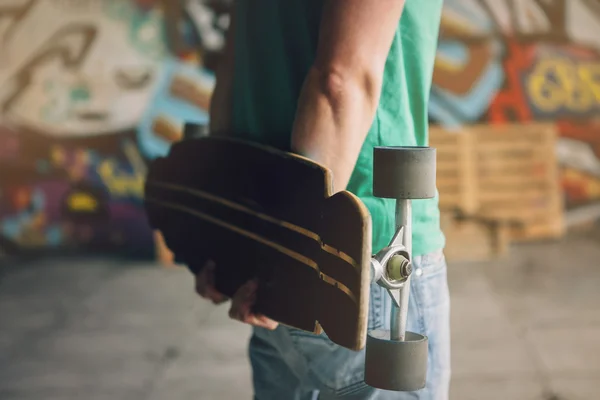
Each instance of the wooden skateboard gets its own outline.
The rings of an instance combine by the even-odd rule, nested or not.
[[[151,226],[161,232],[167,246],[174,254],[177,261],[189,266],[192,271],[198,272],[209,258],[216,263],[216,289],[231,297],[240,285],[253,278],[258,278],[259,285],[255,310],[283,324],[317,334],[323,330],[334,343],[355,350],[363,348],[366,340],[371,254],[371,221],[369,212],[356,196],[346,190],[332,196],[332,174],[327,168],[303,157],[257,144],[226,138],[201,137],[175,143],[166,157],[155,160],[150,167],[145,185],[145,205]]]
[[[254,143],[219,137],[197,137],[174,144],[166,157],[155,160],[150,166],[145,186],[145,205],[151,227],[160,232],[177,262],[185,264],[194,272],[199,272],[209,259],[216,263],[216,288],[230,298],[244,282],[257,277],[259,283],[255,311],[286,325],[317,334],[324,332],[336,344],[354,350],[365,348],[365,382],[372,386],[393,391],[413,391],[425,387],[428,353],[427,337],[406,330],[411,273],[412,213],[411,200],[435,197],[435,150],[427,147],[374,147],[373,177],[373,194],[378,197],[396,199],[396,232],[387,246],[372,255],[370,214],[362,202],[349,191],[332,192],[332,174],[327,168],[303,157]],[[370,285],[373,281],[386,289],[392,298],[390,330],[367,331]],[[187,123],[184,132],[197,129]]]

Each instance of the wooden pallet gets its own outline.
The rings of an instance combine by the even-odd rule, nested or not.
[[[557,132],[552,124],[536,124],[490,125],[477,125],[464,127],[458,132],[446,131],[437,127],[431,129],[430,144],[438,149],[438,187],[440,194],[440,207],[444,210],[458,210],[465,215],[511,224],[511,237],[515,240],[534,240],[560,237],[564,233],[562,192],[560,185],[558,165],[555,150]]]
[[[478,261],[485,261],[501,257],[508,253],[510,243],[508,225],[495,221],[488,221],[480,219],[470,218],[461,218],[453,212],[441,212],[441,227],[446,237],[446,244],[444,252],[447,260],[453,262]]]
[[[462,132],[450,132],[437,127],[430,127],[430,145],[437,148],[437,185],[440,196],[439,200],[441,208],[445,210],[458,210],[469,213],[475,212],[479,206],[479,201],[477,193],[476,158],[473,149],[473,136]]]
[[[563,222],[563,204],[556,150],[557,131],[554,125],[546,124],[521,124],[515,125],[484,127],[480,125],[469,128],[476,139],[480,208],[478,215],[512,223],[511,236],[514,240],[534,240],[560,237],[564,233]]]

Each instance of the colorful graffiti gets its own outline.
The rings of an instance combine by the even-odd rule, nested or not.
[[[141,198],[147,161],[166,152],[171,144],[182,137],[182,121],[208,122],[207,109],[214,82],[212,71],[223,47],[232,0],[181,0],[181,9],[166,9],[177,2],[146,0],[14,0],[0,4],[0,248],[80,248],[153,255],[153,239],[144,215]],[[484,122],[495,124],[536,120],[555,121],[562,136],[557,150],[563,170],[563,181],[568,205],[573,206],[600,198],[600,3],[596,0],[445,0],[430,106],[430,121],[447,126]],[[168,35],[175,32],[182,44],[172,56]]]
[[[60,249],[70,248],[131,254],[144,257],[153,256],[153,238],[146,220],[142,204],[143,185],[147,161],[166,152],[173,141],[180,139],[182,121],[206,122],[208,105],[213,83],[212,73],[202,63],[202,54],[219,51],[218,31],[211,5],[195,4],[195,20],[186,11],[185,39],[189,47],[205,52],[195,56],[188,54],[172,57],[167,47],[165,14],[158,0],[16,0],[0,5],[0,247],[24,250],[53,248]]]
[[[452,127],[464,124],[484,122],[498,124],[509,122],[555,121],[561,136],[557,150],[563,170],[563,182],[567,206],[574,206],[600,198],[600,127],[598,120],[600,116],[600,2],[593,0],[447,0],[442,19],[440,39],[430,103],[430,118],[432,122]]]

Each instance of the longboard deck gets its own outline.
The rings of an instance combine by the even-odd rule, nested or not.
[[[231,297],[245,281],[256,277],[259,281],[255,310],[283,324],[310,332],[321,333],[321,327],[334,343],[355,350],[365,347],[370,278],[371,236],[371,219],[367,209],[357,197],[346,191],[332,195],[332,174],[328,169],[303,157],[256,144],[233,139],[204,137],[185,140],[173,145],[167,157],[156,159],[150,166],[145,186],[145,205],[151,226],[163,234],[167,247],[174,253],[177,261],[187,265],[197,273],[208,259],[216,261],[216,289]]]

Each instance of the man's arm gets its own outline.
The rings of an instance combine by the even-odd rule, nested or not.
[[[404,0],[327,0],[324,7],[315,62],[310,70],[302,89],[292,133],[292,150],[324,165],[333,171],[334,178],[334,191],[344,190],[348,184],[361,148],[375,115],[380,96],[385,63],[403,10]]]
[[[230,13],[230,24],[226,36],[225,46],[223,52],[216,69],[216,83],[211,97],[210,110],[210,135],[220,135],[227,134],[231,128],[232,99],[234,66],[234,54],[235,12],[234,5],[232,3]]]

